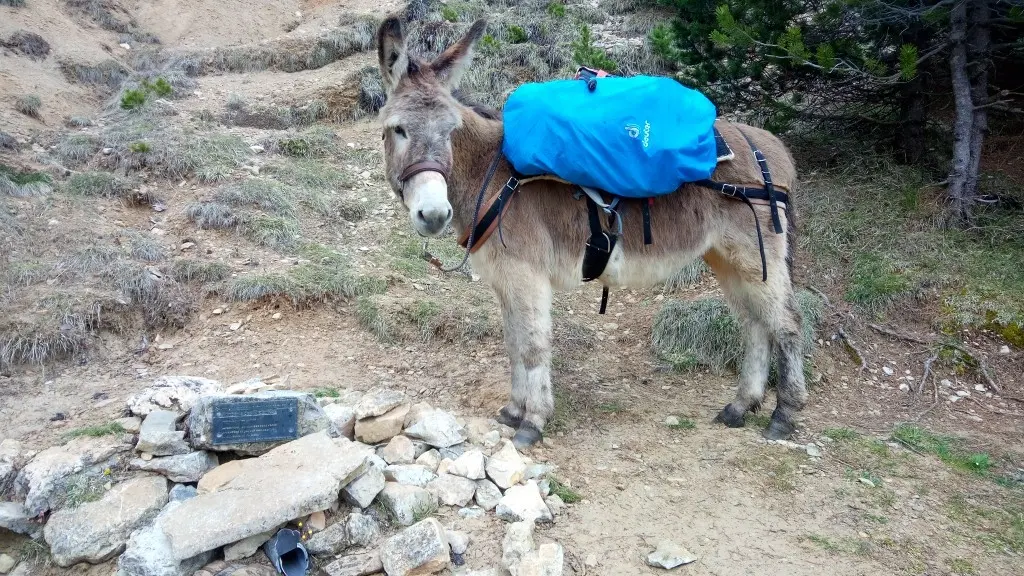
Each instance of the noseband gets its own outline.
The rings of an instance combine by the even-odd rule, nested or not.
[[[408,166],[400,175],[399,180],[402,187],[399,193],[400,198],[404,201],[404,186],[405,182],[415,175],[424,172],[432,171],[440,174],[444,179],[447,185],[449,178],[449,172],[447,167],[440,163],[433,161],[421,161]]]

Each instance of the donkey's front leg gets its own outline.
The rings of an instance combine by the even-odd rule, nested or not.
[[[540,440],[544,426],[554,411],[554,403],[550,374],[551,346],[551,287],[548,279],[529,273],[505,274],[506,282],[496,289],[502,310],[505,342],[511,365],[511,401],[500,411],[499,421],[517,429],[512,442],[520,449],[530,446]]]

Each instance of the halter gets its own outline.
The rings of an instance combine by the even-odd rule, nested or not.
[[[434,161],[420,161],[410,165],[400,174],[399,181],[402,186],[398,194],[404,203],[404,188],[405,182],[415,175],[423,172],[427,172],[431,171],[440,174],[444,179],[447,187],[449,179],[449,169],[442,164]]]

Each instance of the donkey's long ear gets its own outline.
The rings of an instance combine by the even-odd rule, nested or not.
[[[377,31],[377,40],[379,64],[382,79],[388,94],[392,92],[403,76],[407,74],[409,62],[405,34],[400,19],[394,15],[385,19]]]
[[[464,72],[472,62],[474,48],[476,44],[483,36],[486,28],[486,22],[483,18],[475,21],[466,34],[456,43],[451,46],[441,54],[429,65],[438,78],[450,89],[454,90],[458,85]]]

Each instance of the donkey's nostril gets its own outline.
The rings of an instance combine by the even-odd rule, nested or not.
[[[452,216],[452,209],[450,208],[447,209],[446,219],[450,219]]]
[[[422,209],[417,212],[417,216],[419,220],[423,221],[427,220]]]

